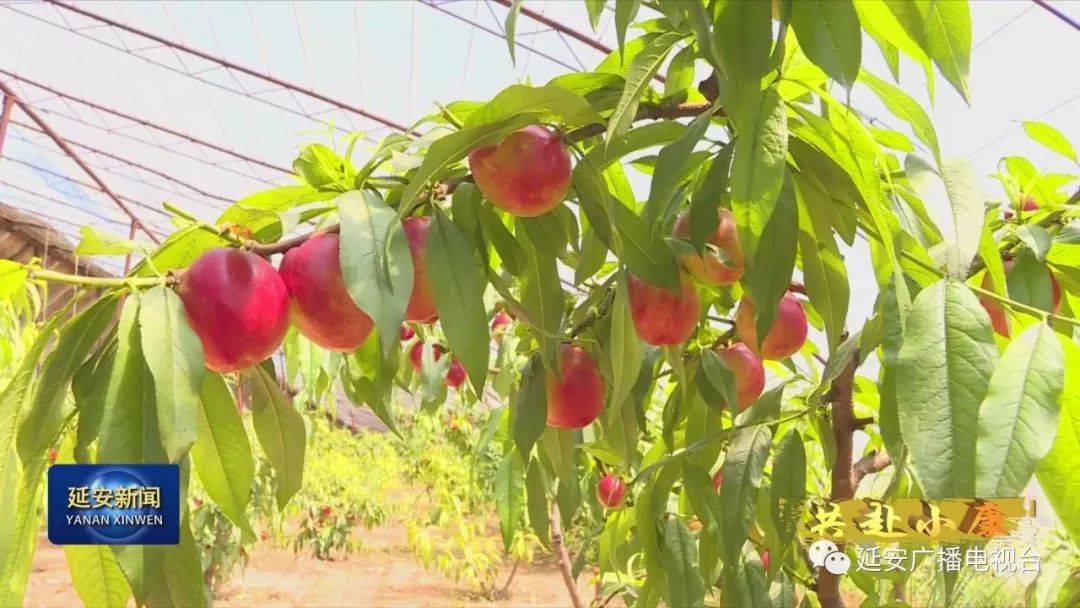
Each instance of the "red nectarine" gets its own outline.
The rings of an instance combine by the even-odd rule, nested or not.
[[[213,371],[224,373],[240,370],[265,360],[279,347],[287,331],[289,320],[289,301],[286,287],[277,271],[264,259],[253,253],[233,248],[219,248],[203,253],[181,277],[177,292],[183,303],[188,321],[202,343],[206,367]]]
[[[534,217],[549,212],[560,204],[566,196],[571,180],[571,168],[570,157],[559,135],[542,126],[533,125],[512,133],[498,144],[476,149],[469,154],[469,164],[476,184],[482,194],[496,206],[517,217]]]
[[[719,222],[716,229],[707,239],[707,243],[715,246],[729,258],[726,263],[716,254],[706,250],[702,256],[695,254],[688,254],[680,257],[681,265],[698,280],[711,285],[724,286],[733,284],[742,277],[744,269],[744,259],[733,215],[728,209],[718,208]],[[673,228],[673,236],[680,239],[690,240],[689,212],[684,212],[678,216]]]
[[[735,317],[737,331],[744,343],[756,354],[765,359],[780,360],[795,354],[805,342],[808,332],[808,324],[805,312],[800,302],[787,292],[780,300],[774,323],[761,343],[758,342],[754,305],[747,295],[741,301]]]
[[[291,304],[292,320],[302,334],[316,344],[333,351],[350,352],[360,347],[374,328],[372,319],[358,307],[346,290],[339,262],[339,236],[335,234],[319,234],[287,252],[280,265],[279,271],[289,293]]]
[[[413,285],[405,315],[405,320],[426,323],[436,320],[438,313],[432,288],[427,278],[426,257],[426,246],[428,233],[431,223],[431,217],[408,217],[402,223],[408,243],[413,264]]]
[[[698,295],[692,282],[687,274],[680,273],[681,290],[679,294],[674,294],[664,288],[652,285],[632,273],[628,273],[628,293],[632,318],[639,337],[647,343],[658,346],[679,344],[686,340],[693,332],[697,325],[700,309]]]
[[[763,391],[765,383],[765,374],[761,359],[755,354],[743,343],[736,343],[730,346],[716,351],[718,356],[732,372],[735,378],[736,390],[739,411],[743,410],[756,401]]]
[[[620,507],[624,500],[627,488],[625,482],[617,476],[608,474],[601,478],[597,487],[597,497],[599,502],[607,509],[616,509]]]
[[[547,406],[547,425],[551,427],[573,429],[586,427],[599,415],[603,407],[605,391],[604,381],[594,360],[584,349],[570,344],[563,344],[560,349],[560,368],[561,376],[557,377],[549,371],[546,378]]]

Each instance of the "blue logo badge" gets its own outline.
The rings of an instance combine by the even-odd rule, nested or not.
[[[177,464],[157,465],[74,465],[53,465],[48,472],[48,537],[53,544],[149,544],[158,545],[179,544],[180,509],[179,468]]]

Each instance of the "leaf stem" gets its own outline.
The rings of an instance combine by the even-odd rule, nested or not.
[[[69,274],[43,269],[29,269],[29,278],[52,283],[57,283],[96,288],[135,287],[133,288],[150,287],[168,284],[170,280],[166,277],[94,277]]]

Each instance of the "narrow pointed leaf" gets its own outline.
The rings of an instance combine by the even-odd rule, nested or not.
[[[517,451],[510,451],[501,460],[496,471],[494,485],[496,508],[500,521],[500,527],[505,548],[509,550],[524,511],[525,475],[521,459]]]
[[[977,469],[976,496],[1016,496],[1024,489],[1040,462],[1050,450],[1051,444],[1047,440],[1057,429],[1060,407],[1059,401],[1064,383],[1063,373],[1064,357],[1057,335],[1045,323],[1035,323],[1013,340],[1005,350],[990,380],[986,396],[979,410],[976,459]]]
[[[965,2],[932,1],[919,4],[919,9],[923,14],[927,33],[928,53],[943,75],[961,95],[966,101],[970,102],[970,92],[968,80],[972,42],[972,25],[969,4]]]
[[[665,32],[652,40],[644,50],[633,58],[626,76],[626,83],[621,97],[614,111],[608,120],[608,125],[605,139],[608,144],[626,132],[635,117],[641,97],[674,45],[682,39],[683,35],[677,32]]]
[[[934,157],[936,163],[940,166],[942,162],[939,144],[936,131],[929,117],[920,104],[903,90],[877,77],[866,70],[862,70],[859,75],[859,81],[872,90],[890,112],[908,124],[917,138],[927,145]]]
[[[542,434],[546,425],[547,414],[546,373],[542,358],[538,355],[534,355],[527,364],[521,375],[521,383],[514,402],[512,433],[516,446],[523,460],[528,459],[533,447]]]
[[[757,426],[738,431],[730,446],[722,469],[724,482],[721,488],[721,502],[724,525],[724,547],[725,563],[736,561],[749,534],[755,514],[758,492],[762,486],[763,474],[771,443],[771,431],[765,426]]]
[[[413,286],[413,266],[408,243],[395,211],[384,203],[379,196],[365,190],[348,192],[338,197],[341,232],[340,263],[346,288],[354,302],[372,318],[381,338],[384,352],[398,341],[399,331]],[[388,233],[390,242],[386,242]]]
[[[1036,121],[1026,121],[1022,123],[1025,133],[1035,141],[1049,149],[1075,162],[1080,162],[1076,151],[1072,144],[1059,130],[1048,124]]]
[[[943,280],[923,289],[915,299],[909,313],[897,364],[898,381],[897,404],[901,432],[910,452],[912,469],[926,498],[974,496],[976,491],[976,448],[975,435],[980,404],[984,399],[997,356],[987,313],[967,286],[957,282]]]
[[[46,358],[40,373],[30,408],[26,413],[19,430],[17,442],[19,456],[24,463],[31,461],[38,453],[43,452],[61,425],[63,403],[68,393],[69,383],[113,318],[118,299],[114,293],[101,298],[90,307],[66,323],[61,329],[55,348]]]
[[[730,181],[732,205],[745,255],[752,259],[761,234],[772,215],[784,182],[786,149],[788,136],[786,112],[776,87],[772,86],[761,93],[750,91],[743,93],[735,123],[739,136],[736,141]]]
[[[251,376],[253,421],[256,435],[275,472],[275,494],[279,508],[283,508],[290,498],[301,488],[305,454],[306,433],[304,420],[282,392],[275,379],[262,365],[254,367]]]
[[[125,608],[131,595],[131,590],[110,547],[103,545],[64,545],[64,550],[72,580],[72,585],[82,601],[84,605],[106,608]]]
[[[799,41],[801,49],[811,61],[820,67],[833,79],[846,88],[850,88],[857,76],[861,62],[861,47],[862,35],[858,17],[852,0],[801,0],[792,2],[791,25]]]
[[[436,208],[434,212],[434,220],[428,236],[427,253],[428,276],[434,293],[440,321],[451,351],[462,361],[478,394],[482,393],[487,376],[490,351],[490,337],[483,299],[486,283],[464,234],[444,213]]]
[[[698,567],[698,560],[696,544],[686,524],[678,518],[672,518],[663,523],[663,541],[661,547],[661,556],[665,565],[667,588],[666,598],[669,606],[704,607],[705,585]]]
[[[1055,512],[1074,542],[1080,542],[1080,502],[1075,498],[1080,492],[1080,475],[1076,474],[1080,467],[1080,347],[1070,340],[1061,339],[1065,357],[1064,373],[1065,377],[1061,400],[1061,413],[1053,444],[1048,455],[1040,462],[1037,475],[1039,483]]]
[[[232,522],[254,538],[245,511],[250,499],[255,469],[251,446],[237,406],[222,377],[217,374],[207,374],[198,399],[198,437],[192,449],[192,458],[195,470],[208,495]]]
[[[140,297],[139,320],[144,357],[154,380],[157,415],[161,438],[170,462],[175,462],[185,454],[195,440],[197,432],[196,410],[205,371],[201,341],[187,323],[181,300],[170,288],[157,287],[142,293]]]

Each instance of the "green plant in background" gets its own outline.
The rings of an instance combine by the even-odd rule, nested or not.
[[[551,549],[573,606],[584,606],[574,581],[585,572],[600,582],[598,598],[642,606],[845,605],[838,577],[809,568],[801,542],[778,526],[782,506],[810,497],[1015,497],[1036,477],[1073,541],[1080,539],[1080,346],[1080,244],[1074,174],[1043,173],[1022,158],[1004,158],[999,175],[1008,201],[986,201],[969,161],[945,156],[926,111],[901,89],[861,67],[872,40],[897,78],[901,53],[967,99],[972,24],[967,2],[761,2],[665,1],[615,4],[619,47],[592,70],[562,75],[541,86],[511,85],[489,100],[448,102],[404,134],[388,135],[360,162],[358,138],[341,154],[319,143],[304,147],[294,165],[301,183],[252,194],[207,223],[171,208],[179,229],[125,278],[90,280],[29,266],[3,266],[0,295],[19,303],[44,282],[59,281],[104,290],[74,316],[49,319],[0,398],[0,482],[4,482],[0,521],[15,523],[0,539],[0,605],[19,604],[25,590],[47,453],[63,441],[82,462],[176,462],[197,477],[211,502],[244,534],[269,510],[276,536],[286,534],[290,512],[300,518],[302,544],[322,557],[349,545],[348,512],[365,525],[391,515],[338,479],[347,464],[322,448],[336,389],[373,412],[397,439],[401,467],[374,467],[351,482],[377,484],[397,471],[424,489],[428,508],[404,513],[412,546],[423,561],[494,596],[500,559],[528,559],[538,544]],[[91,605],[200,605],[208,601],[187,500],[181,545],[142,548],[143,569],[104,550],[69,562],[82,600]],[[851,581],[869,605],[994,601],[979,577],[920,573]],[[852,287],[844,256],[869,255],[878,294],[866,324],[848,324]],[[845,102],[852,87],[875,94],[913,136],[872,127]],[[1072,557],[1028,589],[1033,601],[1076,602]],[[1029,136],[1075,163],[1078,156],[1066,137],[1041,123],[1025,123]],[[594,496],[605,475],[621,477],[629,490],[603,510]],[[225,319],[225,301],[241,300],[266,315]],[[129,587],[103,584],[94,573],[120,571]],[[351,457],[380,459],[381,439]],[[513,2],[506,26],[510,48],[520,2]],[[235,387],[246,387],[251,411],[237,409]],[[586,1],[594,25],[607,3]],[[317,230],[293,237],[296,216]],[[415,410],[395,406],[405,391],[414,394]],[[116,240],[101,254],[128,253]]]

